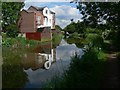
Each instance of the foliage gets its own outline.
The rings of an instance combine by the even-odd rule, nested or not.
[[[69,33],[74,33],[76,29],[75,26],[76,25],[73,21],[73,23],[71,23],[64,28],[64,31],[67,31]]]
[[[63,31],[62,30],[62,29],[59,25],[55,25],[55,30]]]
[[[96,50],[98,49],[93,48],[91,49],[87,52],[80,58],[77,54],[73,57],[72,56],[71,61],[69,69],[66,71],[65,72],[63,76],[61,77],[56,78],[56,82],[55,79],[53,83],[52,82],[47,86],[54,89],[59,88],[96,88],[100,87],[100,84],[103,73],[104,66],[106,61],[106,55],[101,51]]]
[[[72,33],[70,37],[77,38],[79,38],[79,36],[78,32],[74,32],[73,35]]]
[[[5,37],[7,38],[2,38],[2,45],[5,47],[12,47],[10,46],[17,47],[23,47],[27,45],[32,46],[37,44],[41,42],[40,41],[32,40],[28,40],[22,37],[10,38],[9,38]]]
[[[7,28],[6,34],[9,38],[10,37],[14,38],[18,36],[19,31],[16,25],[9,25]]]
[[[85,34],[94,33],[95,34],[99,34],[100,36],[101,32],[99,29],[93,28],[86,28]]]
[[[80,35],[80,33],[84,33],[84,29],[85,27],[83,23],[78,21],[77,23],[73,22],[66,26],[63,30],[66,31],[71,34],[71,33],[78,32]]]
[[[94,34],[90,33],[92,34],[87,34],[86,40],[86,44],[91,48],[91,47],[95,47],[99,48],[102,47],[103,43],[103,39],[100,35],[96,34]]]
[[[79,48],[83,48],[85,43],[85,40],[82,38],[77,38],[79,37],[75,38],[73,37],[69,37],[64,40],[68,41],[66,42],[70,44],[74,44]]]
[[[16,27],[17,23],[17,22],[20,16],[20,11],[23,7],[24,6],[24,2],[2,2],[2,28],[3,32],[7,32],[7,35],[11,37],[13,37],[17,36],[18,29],[16,29],[17,25]]]
[[[102,20],[105,20],[110,23],[111,23],[110,25],[114,26],[115,23],[116,25],[119,17],[118,18],[119,13],[118,15],[119,12],[119,9],[118,9],[120,6],[119,7],[120,2],[104,2],[102,3],[98,2],[94,2],[88,3],[90,2],[84,2],[86,3],[79,2],[77,6],[78,10],[79,9],[83,16],[84,22],[86,22],[86,24],[87,24],[91,25],[90,24],[94,26],[94,27],[98,26],[98,22],[100,23],[104,21]]]
[[[110,35],[109,39],[114,40],[115,45],[119,48],[117,49],[120,49],[120,42],[118,42],[120,38],[120,16],[119,18],[120,14],[120,1],[116,2],[101,2],[103,3],[99,2],[78,2],[77,6],[77,10],[78,8],[80,12],[83,16],[82,18],[84,23],[85,23],[86,26],[89,26],[95,28],[100,28],[100,29],[105,31],[106,30],[112,30],[111,34],[108,35]]]
[[[62,34],[53,33],[53,36],[52,41],[55,43],[61,42],[60,41],[62,38]]]

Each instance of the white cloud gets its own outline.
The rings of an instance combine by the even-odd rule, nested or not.
[[[82,15],[78,12],[80,11],[74,7],[72,7],[67,5],[63,5],[61,6],[56,6],[52,8],[49,9],[53,11],[54,11],[56,15],[56,24],[60,25],[62,28],[63,28],[71,22],[70,19],[74,19],[75,23],[76,22],[81,19]]]
[[[42,3],[32,2],[26,2],[25,5],[24,9],[26,9],[32,5],[35,6],[46,6],[47,5],[50,9],[51,10],[55,12],[56,16],[56,24],[62,27],[63,28],[71,22],[71,21],[69,20],[74,19],[75,23],[76,22],[79,20],[77,19],[81,20],[82,15],[80,14],[78,8],[77,10],[75,6],[72,6],[72,4],[68,5],[65,5],[69,3],[63,3],[62,5],[55,3],[50,2],[52,3],[46,3],[48,2],[44,3],[46,2]]]

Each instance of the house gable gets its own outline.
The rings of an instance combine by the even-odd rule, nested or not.
[[[25,10],[22,10],[21,12],[21,16],[19,20],[18,25],[20,29],[20,32],[35,32],[35,20],[34,22],[35,15],[34,17],[35,13],[33,12],[29,12]]]
[[[37,8],[33,7],[35,6],[30,6],[28,9],[28,10],[33,11],[38,11]]]

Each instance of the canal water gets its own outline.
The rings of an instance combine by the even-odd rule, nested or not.
[[[83,54],[83,52],[81,48],[76,47],[76,45],[74,44],[68,44],[63,38],[60,43],[55,46],[54,47],[52,42],[47,42],[34,48],[26,50],[18,49],[22,51],[23,52],[21,52],[17,50],[13,51],[12,49],[8,51],[5,54],[5,51],[3,51],[3,66],[2,70],[3,76],[3,87],[10,88],[10,87],[17,88],[15,87],[26,88],[40,88],[47,82],[52,80],[55,76],[60,75],[58,76],[62,75],[65,70],[69,67],[70,61],[71,60],[70,58],[75,55],[75,53],[79,54],[81,57]]]

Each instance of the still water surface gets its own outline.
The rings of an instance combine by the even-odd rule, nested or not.
[[[76,52],[81,55],[83,55],[82,49],[78,48],[77,48],[75,44],[68,44],[63,38],[60,43],[55,47],[54,48],[52,42],[47,42],[42,45],[35,47],[34,50],[30,51],[26,51],[18,56],[22,57],[21,58],[20,62],[22,67],[19,67],[23,69],[22,73],[26,74],[22,76],[18,75],[15,74],[16,77],[22,77],[22,79],[25,75],[26,81],[25,79],[24,85],[19,86],[15,85],[13,85],[13,87],[17,87],[32,88],[41,88],[45,83],[49,81],[57,75],[62,75],[65,70],[69,67],[70,61],[71,56],[75,55]],[[9,87],[11,86],[7,86],[7,82],[12,83],[14,82],[12,81],[8,81],[5,76],[7,72],[3,72],[4,75],[3,80],[5,80],[3,84],[5,84],[4,87]],[[13,73],[14,76],[14,73],[18,73],[16,71],[12,71],[10,72]],[[7,70],[5,66],[3,66],[3,70]],[[17,65],[13,64],[14,67]],[[8,76],[10,74],[8,73],[7,73]],[[10,76],[11,80],[13,77],[11,78]],[[7,65],[9,66],[8,63]]]

